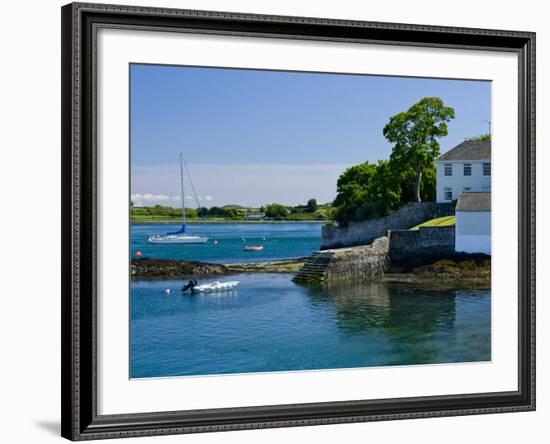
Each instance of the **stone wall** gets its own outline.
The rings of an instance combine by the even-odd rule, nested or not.
[[[315,253],[305,261],[303,268],[297,274],[293,280],[298,283],[329,284],[340,282],[348,282],[370,280],[382,277],[388,264],[388,256],[389,240],[385,237],[378,238],[370,245],[331,250],[326,250]]]
[[[366,245],[372,243],[376,238],[384,236],[386,230],[403,230],[408,229],[423,222],[434,218],[455,215],[454,204],[450,203],[443,203],[425,202],[423,203],[411,203],[407,204],[387,217],[369,220],[362,222],[352,223],[347,227],[336,227],[324,226],[322,235],[323,239],[321,249],[326,249],[347,247],[359,245]]]
[[[386,234],[389,239],[389,249],[388,253],[390,260],[393,265],[405,264],[411,266],[421,263],[427,260],[444,257],[448,257],[454,254],[455,250],[455,226],[451,227],[423,227],[418,230],[413,231],[407,230],[389,230]]]

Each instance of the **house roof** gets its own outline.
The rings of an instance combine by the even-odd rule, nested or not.
[[[442,155],[436,160],[440,161],[469,160],[491,160],[491,141],[482,141],[466,140]]]
[[[491,211],[491,192],[463,192],[459,196],[455,211]]]

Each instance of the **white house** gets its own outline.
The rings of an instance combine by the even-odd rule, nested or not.
[[[491,141],[476,141],[466,140],[442,155],[436,161],[437,174],[436,181],[437,185],[436,196],[437,203],[450,202],[458,199],[461,193],[466,192],[491,192]]]
[[[457,204],[456,209],[455,244],[455,251],[459,252],[491,254],[491,192],[465,192],[460,194]]]

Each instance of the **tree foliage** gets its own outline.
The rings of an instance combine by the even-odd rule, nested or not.
[[[406,203],[414,200],[415,192],[413,184],[415,173],[411,167],[405,170],[396,169],[394,164],[388,160],[382,160],[375,164],[365,163],[348,168],[340,177],[337,184],[337,196],[333,203],[334,209],[333,218],[342,226],[346,226],[351,222],[386,216]],[[435,165],[424,169],[424,179],[421,185],[421,196],[424,201],[434,201],[436,190],[435,178],[436,174]]]
[[[265,208],[265,213],[267,217],[272,218],[283,218],[289,215],[290,213],[287,207],[283,205],[275,203],[268,205]]]
[[[491,134],[487,133],[485,134],[483,134],[469,138],[466,140],[479,142],[490,141],[491,139]]]
[[[389,123],[383,128],[383,134],[394,146],[390,160],[396,170],[406,171],[410,169],[414,170],[414,201],[422,202],[422,178],[428,168],[433,167],[434,161],[440,154],[440,148],[438,140],[448,134],[448,122],[455,117],[454,109],[445,105],[439,97],[427,97],[422,99],[407,110],[391,117]]]
[[[307,212],[314,213],[318,208],[318,204],[316,199],[314,198],[312,198],[308,200],[307,205]]]
[[[376,170],[376,165],[365,162],[364,163],[347,168],[337,181],[337,195],[333,203],[335,210],[334,218],[339,224],[344,225],[352,221],[358,220],[356,213],[358,209],[367,199],[367,189],[370,179],[374,174]]]

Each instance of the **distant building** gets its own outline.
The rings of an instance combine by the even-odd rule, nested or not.
[[[491,254],[491,192],[465,192],[460,194],[457,204],[456,209],[455,244],[455,251],[459,252]]]
[[[265,218],[265,213],[249,213],[245,215],[245,219],[256,220],[257,220]]]
[[[437,177],[436,201],[439,203],[450,202],[458,199],[461,193],[468,192],[491,192],[491,141],[474,141],[468,140],[461,143],[436,159]]]

